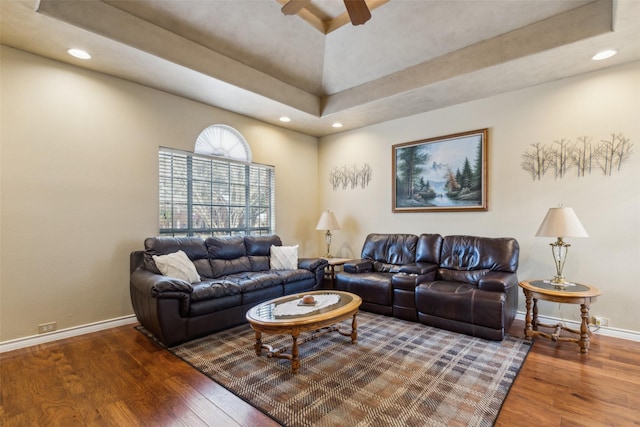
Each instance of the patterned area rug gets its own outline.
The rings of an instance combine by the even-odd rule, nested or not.
[[[352,345],[349,338],[333,332],[303,344],[300,348],[301,365],[299,374],[293,375],[287,360],[256,356],[254,349],[255,335],[248,325],[241,326],[168,349],[173,353],[234,393],[285,426],[492,426],[511,386],[530,349],[530,343],[508,335],[502,342],[488,341],[393,318],[359,311],[358,318],[358,342]],[[263,334],[263,342],[276,347],[289,345],[291,337]],[[345,321],[342,328],[350,331],[350,322]]]

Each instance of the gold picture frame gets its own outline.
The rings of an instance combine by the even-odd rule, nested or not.
[[[467,211],[488,211],[488,128],[393,145],[392,150],[392,189],[392,211],[397,213],[406,212],[444,212]]]

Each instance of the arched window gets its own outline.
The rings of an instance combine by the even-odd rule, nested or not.
[[[161,235],[188,236],[273,234],[275,230],[275,167],[251,163],[251,151],[246,141],[238,131],[226,125],[212,125],[203,130],[196,140],[194,153],[160,147],[159,152],[159,219]]]
[[[195,144],[195,153],[231,159],[250,163],[252,160],[252,154],[249,146],[242,134],[235,129],[226,125],[216,124],[208,127],[203,130],[198,137]]]

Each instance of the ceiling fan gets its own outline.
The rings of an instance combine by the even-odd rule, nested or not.
[[[371,18],[371,14],[365,0],[344,0],[345,6],[350,19],[354,26],[363,24]],[[290,0],[282,7],[281,11],[286,15],[294,15],[310,4],[312,0]]]

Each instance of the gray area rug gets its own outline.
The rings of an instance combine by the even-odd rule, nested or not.
[[[301,365],[299,374],[292,375],[289,361],[256,355],[254,350],[255,336],[247,324],[174,347],[170,351],[232,392],[285,426],[492,426],[511,386],[530,349],[530,344],[522,339],[508,336],[501,342],[488,341],[393,318],[359,311],[358,318],[358,343],[352,344],[349,338],[334,332],[305,343],[300,348]],[[263,342],[276,347],[289,345],[291,337],[263,334]],[[350,322],[345,321],[342,328],[349,330]]]

